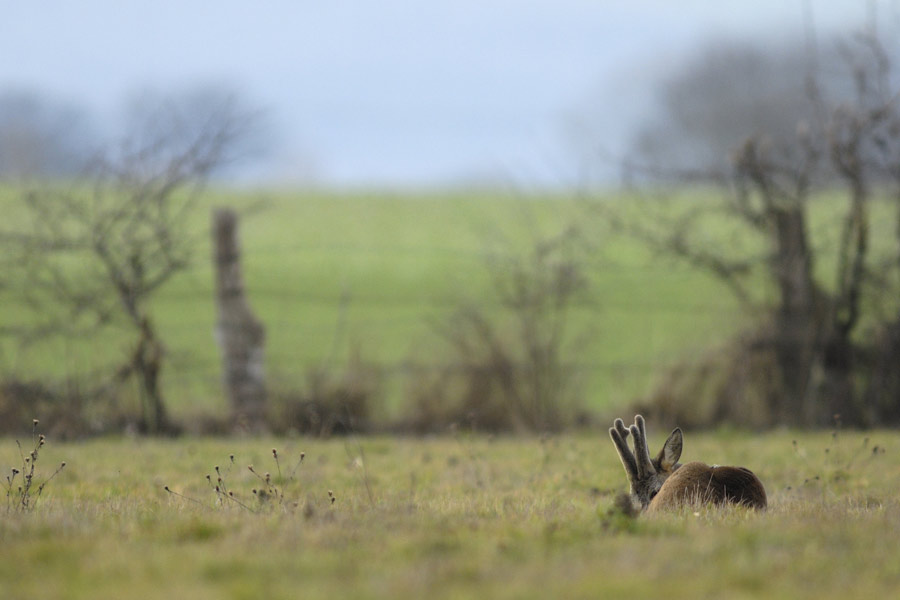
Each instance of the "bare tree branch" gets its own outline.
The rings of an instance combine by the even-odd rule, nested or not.
[[[67,190],[59,186],[23,194],[22,205],[28,221],[25,227],[0,230],[0,244],[18,259],[18,274],[24,298],[36,317],[33,324],[7,329],[25,343],[33,343],[47,336],[86,335],[115,323],[127,325],[138,340],[126,364],[115,370],[114,381],[133,375],[139,378],[147,427],[153,431],[165,431],[169,426],[158,379],[165,351],[149,312],[148,302],[158,290],[191,264],[197,236],[191,233],[191,214],[206,182],[216,169],[232,159],[235,149],[253,124],[253,115],[241,109],[235,98],[221,98],[206,107],[168,103],[139,115],[136,128],[116,148],[93,158],[84,178]]]

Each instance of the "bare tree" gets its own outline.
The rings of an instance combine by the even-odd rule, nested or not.
[[[661,251],[677,255],[721,278],[745,305],[754,301],[753,278],[765,274],[777,293],[770,325],[753,337],[755,347],[772,350],[777,368],[775,391],[768,395],[769,418],[774,422],[825,426],[838,414],[847,423],[861,424],[879,421],[884,406],[865,400],[859,381],[869,368],[867,356],[879,350],[859,344],[858,337],[866,307],[896,296],[895,282],[900,272],[900,261],[886,262],[871,251],[872,206],[893,183],[895,197],[900,191],[900,88],[894,68],[896,59],[872,30],[841,44],[838,49],[849,95],[828,93],[835,88],[823,85],[814,67],[796,74],[805,83],[807,107],[790,129],[771,136],[752,130],[733,153],[727,169],[691,172],[650,170],[651,174],[671,176],[680,183],[711,183],[723,191],[720,202],[697,206],[674,221],[660,218],[660,211],[644,212],[644,218],[618,224]],[[703,229],[711,209],[721,218],[732,219],[757,239],[758,254],[711,247]],[[811,216],[817,201],[836,203],[841,193],[841,219],[836,244],[816,247],[813,242]],[[900,205],[896,206],[898,243],[900,249]],[[832,268],[830,281],[821,274]]]
[[[631,157],[644,165],[657,165],[667,168],[692,169],[727,168],[732,151],[750,136],[764,136],[777,146],[791,145],[797,123],[814,119],[816,107],[810,103],[809,74],[810,64],[808,46],[799,38],[795,43],[762,45],[758,40],[748,41],[719,39],[708,42],[691,55],[682,67],[671,72],[655,89],[656,112],[637,128],[632,138]],[[816,93],[826,93],[835,101],[848,101],[853,99],[853,89],[839,69],[824,69],[815,74]],[[839,40],[830,38],[820,46],[819,64],[840,65]]]
[[[154,433],[169,431],[172,426],[160,385],[160,374],[166,352],[150,310],[149,301],[172,277],[190,265],[197,237],[190,231],[190,215],[204,184],[216,169],[229,162],[252,123],[252,115],[242,108],[235,97],[225,95],[212,98],[201,115],[192,102],[174,99],[136,113],[130,131],[117,146],[92,161],[84,177],[71,188],[53,187],[23,194],[21,209],[25,220],[6,224],[1,239],[25,302],[35,315],[31,321],[6,329],[25,343],[55,335],[89,335],[111,325],[125,326],[135,337],[133,353],[115,369],[113,383],[135,378],[139,382],[144,427]]]

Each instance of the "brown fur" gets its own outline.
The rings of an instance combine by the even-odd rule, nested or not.
[[[767,506],[767,497],[763,484],[751,471],[743,467],[721,466],[710,466],[700,462],[691,462],[681,466],[667,479],[648,507],[649,511],[676,507],[686,504],[722,504],[731,503],[764,510]]]

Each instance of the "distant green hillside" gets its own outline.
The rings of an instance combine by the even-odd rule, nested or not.
[[[213,336],[214,314],[208,211],[214,206],[231,206],[244,213],[241,230],[247,285],[252,305],[268,327],[267,366],[272,386],[284,389],[302,384],[307,369],[324,361],[344,362],[351,348],[358,348],[364,359],[386,369],[387,410],[394,412],[403,405],[404,365],[411,361],[427,364],[442,360],[441,344],[429,324],[447,314],[459,301],[490,298],[490,287],[485,266],[486,251],[501,245],[526,247],[532,228],[550,234],[574,221],[593,246],[591,299],[572,313],[574,335],[584,334],[588,342],[579,361],[588,377],[587,405],[597,407],[621,403],[648,390],[661,369],[711,348],[739,327],[735,304],[724,288],[704,274],[667,259],[652,256],[639,245],[608,230],[602,218],[578,201],[562,198],[540,198],[488,193],[427,194],[278,192],[210,192],[196,212],[197,254],[193,267],[161,291],[153,307],[171,359],[163,375],[164,389],[175,414],[185,415],[224,407],[219,378],[219,359]],[[129,350],[126,342],[115,332],[94,340],[59,340],[22,350],[7,343],[0,361],[4,370],[21,375],[94,373]],[[24,318],[20,307],[5,299],[0,324]],[[627,197],[608,200],[627,206]]]

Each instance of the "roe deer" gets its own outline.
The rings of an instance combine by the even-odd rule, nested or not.
[[[650,511],[689,504],[737,504],[764,510],[767,505],[767,496],[762,483],[750,470],[740,467],[709,465],[699,462],[692,462],[681,465],[678,461],[682,453],[683,435],[680,428],[674,429],[656,458],[651,459],[648,449],[644,417],[637,415],[633,424],[627,429],[621,419],[616,419],[609,432],[629,479],[632,499],[640,504],[642,508]],[[633,437],[634,453],[629,447],[626,440],[630,432]]]

